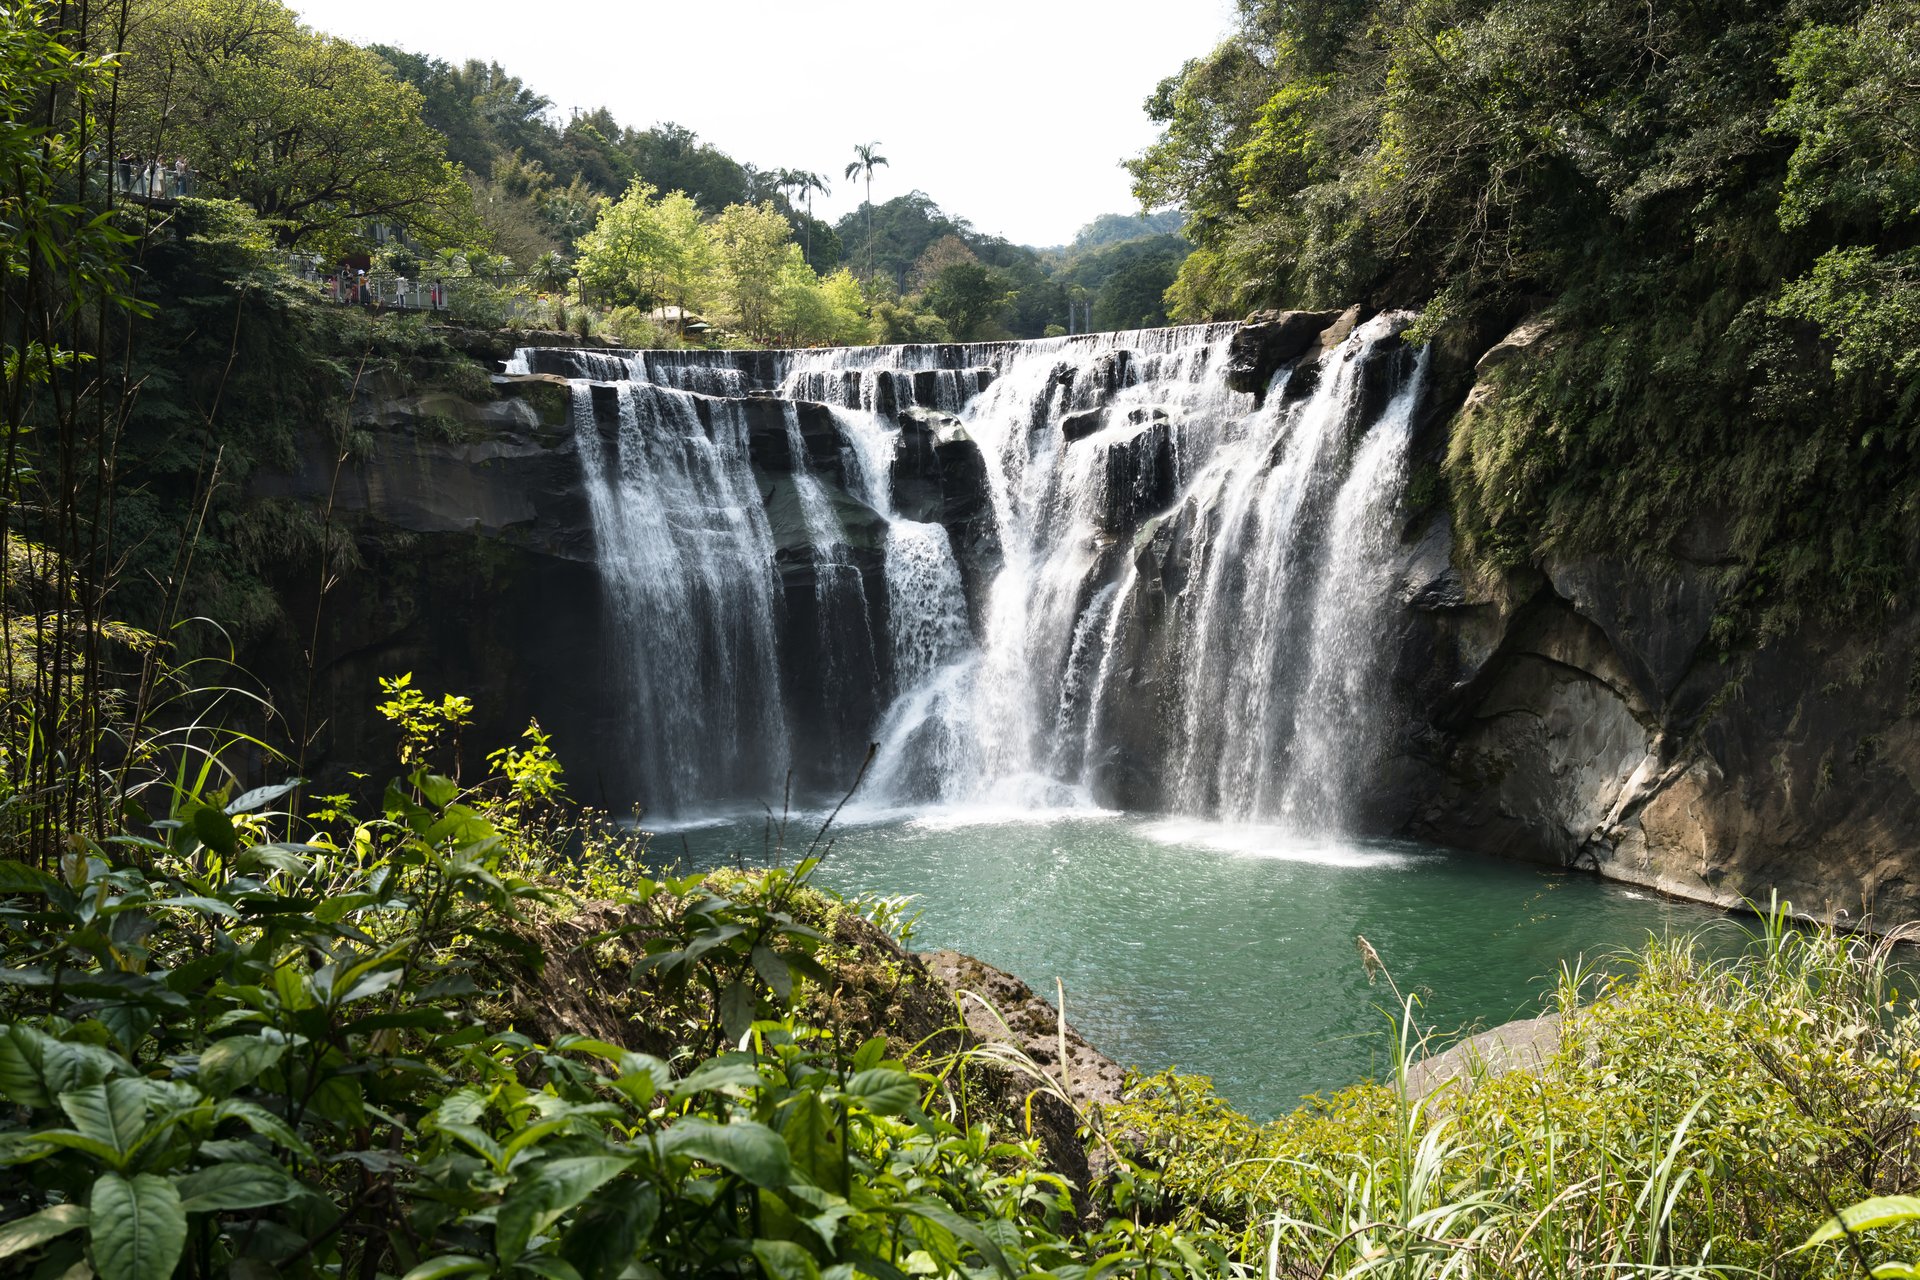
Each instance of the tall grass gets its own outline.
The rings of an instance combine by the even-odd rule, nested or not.
[[[1158,1179],[1183,1226],[1232,1233],[1243,1257],[1271,1278],[1657,1277],[1866,1275],[1860,1243],[1848,1235],[1801,1252],[1797,1247],[1841,1208],[1863,1198],[1911,1191],[1916,1185],[1914,1122],[1920,1103],[1920,1033],[1896,939],[1871,940],[1795,928],[1777,903],[1737,957],[1715,959],[1699,937],[1654,942],[1609,970],[1567,970],[1556,995],[1563,1017],[1563,1044],[1536,1071],[1476,1072],[1423,1097],[1409,1090],[1406,1070],[1425,1048],[1413,999],[1399,1003],[1394,1080],[1319,1099],[1266,1126],[1235,1115],[1199,1080],[1164,1075],[1144,1082],[1104,1119],[1109,1131],[1131,1135],[1130,1155]]]

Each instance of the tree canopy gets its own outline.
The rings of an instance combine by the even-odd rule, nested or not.
[[[277,0],[137,0],[130,26],[122,89],[121,139],[129,154],[145,162],[173,163],[178,156],[199,174],[203,192],[243,200],[271,225],[282,244],[329,248],[358,238],[369,220],[402,223],[427,243],[463,243],[473,226],[469,192],[438,136],[424,124],[421,93],[391,76],[381,58],[349,42],[308,30]]]
[[[1446,467],[1462,532],[1483,552],[1512,563],[1552,550],[1611,545],[1657,554],[1697,518],[1702,493],[1726,494],[1724,518],[1754,596],[1849,608],[1883,605],[1905,589],[1920,442],[1920,373],[1914,353],[1920,158],[1919,8],[1910,0],[1720,0],[1692,5],[1596,0],[1245,0],[1237,33],[1160,85],[1147,106],[1163,132],[1130,166],[1145,203],[1185,208],[1196,247],[1169,294],[1175,319],[1232,316],[1262,305],[1410,305],[1424,310],[1418,334],[1480,345],[1527,312],[1545,309],[1557,336],[1506,372],[1498,411],[1469,416]]]

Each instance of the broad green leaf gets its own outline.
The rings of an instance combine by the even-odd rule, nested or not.
[[[783,1136],[789,1148],[791,1160],[796,1169],[818,1186],[844,1193],[846,1189],[842,1184],[842,1151],[835,1135],[835,1119],[828,1104],[818,1090],[806,1090],[797,1093],[788,1107],[782,1126]]]
[[[524,1272],[550,1280],[582,1280],[581,1273],[563,1258],[545,1253],[522,1254],[514,1266],[517,1271]]]
[[[231,819],[218,808],[207,806],[194,811],[192,822],[193,833],[204,845],[226,857],[231,857],[238,847],[238,835]]]
[[[285,796],[304,784],[305,779],[294,779],[283,783],[251,789],[243,793],[224,808],[228,816],[250,813]]]
[[[39,1139],[36,1135],[18,1131],[0,1133],[0,1168],[32,1162],[50,1155],[58,1148]]]
[[[278,1167],[254,1163],[230,1163],[217,1165],[176,1178],[175,1183],[183,1209],[187,1214],[257,1208],[284,1203],[296,1193],[297,1185]]]
[[[402,1280],[447,1280],[451,1277],[489,1271],[493,1268],[488,1262],[465,1255],[447,1255],[421,1262],[406,1273]]]
[[[632,1054],[623,1065],[623,1074],[613,1081],[613,1086],[637,1105],[643,1108],[650,1106],[653,1099],[668,1087],[671,1081],[671,1072],[667,1064],[649,1055]]]
[[[812,1255],[802,1246],[788,1241],[756,1240],[751,1249],[770,1280],[820,1280],[820,1272]]]
[[[518,1259],[533,1236],[548,1229],[560,1216],[631,1166],[631,1157],[592,1156],[558,1159],[540,1165],[517,1179],[497,1213],[494,1248],[503,1260]]]
[[[0,1228],[0,1259],[34,1248],[87,1224],[90,1213],[85,1206],[69,1203],[49,1207],[27,1217],[15,1220]]]
[[[41,1054],[31,1038],[40,1034],[27,1027],[9,1027],[0,1032],[0,1095],[21,1106],[40,1107],[50,1105],[52,1099],[41,1072]]]
[[[855,1073],[847,1082],[846,1091],[849,1096],[858,1100],[870,1111],[883,1115],[897,1115],[909,1111],[919,1102],[920,1091],[912,1077],[903,1071],[881,1068],[869,1068]]]
[[[565,1034],[555,1039],[552,1046],[555,1051],[581,1052],[618,1064],[631,1053],[628,1049],[608,1042],[574,1034]]]
[[[210,1096],[223,1097],[252,1082],[282,1057],[287,1049],[284,1042],[269,1041],[256,1036],[233,1036],[214,1041],[203,1050],[199,1058],[198,1077],[201,1086]]]
[[[0,860],[0,895],[44,895],[59,883],[45,872],[14,860]]]
[[[660,1202],[658,1189],[640,1180],[630,1179],[608,1183],[575,1210],[559,1251],[583,1276],[598,1278],[620,1276],[631,1262],[642,1241],[650,1237],[659,1218]]]
[[[662,1154],[695,1158],[731,1171],[757,1186],[772,1188],[783,1187],[792,1177],[790,1154],[781,1136],[758,1122],[740,1121],[718,1125],[699,1117],[686,1117],[662,1132],[660,1143]]]
[[[109,1172],[94,1183],[90,1199],[91,1250],[94,1266],[102,1280],[168,1280],[180,1258],[187,1236],[187,1219],[174,1184],[154,1174],[141,1174],[131,1179]]]
[[[23,1024],[0,1030],[0,1094],[21,1105],[49,1107],[59,1093],[98,1084],[116,1071],[131,1069],[123,1058],[95,1045],[63,1042]]]
[[[1842,1209],[1838,1217],[1830,1219],[1811,1235],[1802,1247],[1807,1247],[1838,1238],[1847,1233],[1857,1233],[1920,1220],[1920,1198],[1905,1196],[1874,1197]]]
[[[227,902],[212,898],[200,896],[178,896],[155,901],[151,905],[155,907],[168,907],[193,910],[206,914],[216,914],[232,919],[238,919],[240,915],[239,911]]]
[[[444,809],[453,802],[459,793],[459,785],[451,779],[438,775],[423,773],[415,776],[415,780],[424,799],[432,806]]]
[[[763,942],[754,946],[751,953],[751,961],[755,970],[775,996],[783,1002],[790,999],[792,990],[792,976],[789,968],[783,959]]]
[[[439,1104],[429,1118],[434,1125],[463,1124],[473,1124],[485,1115],[487,1104],[487,1095],[478,1088],[469,1086],[449,1093]]]
[[[138,1078],[122,1078],[61,1094],[58,1102],[77,1132],[112,1149],[119,1157],[125,1157],[137,1145],[146,1126],[148,1095],[145,1081]]]
[[[306,875],[312,864],[301,853],[311,851],[309,846],[280,844],[254,845],[243,853],[242,865],[251,865],[255,863],[297,878]]]
[[[947,1232],[976,1251],[1009,1280],[1013,1280],[1015,1274],[1001,1249],[974,1225],[962,1218],[944,1203],[928,1200],[915,1200],[881,1207],[882,1211],[901,1213],[921,1220]]]
[[[702,1091],[734,1092],[758,1086],[761,1082],[759,1070],[750,1057],[734,1053],[719,1056],[703,1062],[673,1087],[672,1096],[677,1100]]]
[[[554,1133],[568,1128],[577,1122],[571,1113],[550,1118],[520,1129],[501,1149],[499,1164],[510,1167],[518,1154]]]
[[[498,1169],[504,1167],[506,1162],[502,1146],[490,1135],[478,1126],[464,1123],[442,1122],[435,1126],[441,1132],[461,1142]]]
[[[312,1159],[312,1151],[307,1145],[282,1118],[254,1103],[239,1099],[229,1099],[219,1103],[214,1109],[215,1121],[231,1119],[238,1120],[253,1131],[286,1149],[308,1159]]]
[[[888,1043],[885,1035],[875,1035],[864,1042],[856,1052],[851,1063],[852,1069],[857,1072],[877,1067],[885,1060]]]
[[[394,968],[369,974],[361,978],[353,987],[338,998],[337,1004],[345,1005],[380,994],[397,984],[404,976],[404,969]]]

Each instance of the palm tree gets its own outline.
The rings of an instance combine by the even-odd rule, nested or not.
[[[881,142],[876,141],[870,144],[855,144],[856,161],[849,163],[845,170],[845,178],[852,179],[864,173],[867,192],[868,231],[867,252],[869,274],[872,269],[873,210],[871,190],[872,176],[875,168],[888,165],[888,159],[876,153]]]
[[[805,201],[807,220],[805,236],[806,244],[805,253],[811,265],[810,233],[812,221],[811,202],[814,193],[828,194],[830,189],[824,176],[810,171],[790,171],[786,174],[794,189],[800,193]]]

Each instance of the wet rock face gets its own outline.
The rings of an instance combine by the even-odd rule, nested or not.
[[[349,537],[354,559],[320,597],[318,564],[305,557],[290,558],[270,578],[285,621],[250,643],[242,664],[267,687],[291,735],[315,734],[308,766],[329,789],[351,791],[357,784],[342,771],[391,759],[391,728],[372,713],[380,676],[430,672],[434,691],[470,694],[477,705],[464,766],[479,769],[479,752],[514,740],[537,717],[567,761],[590,761],[617,713],[594,676],[609,669],[593,531],[565,401],[537,378],[500,385],[496,399],[457,402],[437,395],[374,399],[356,406],[368,444],[335,473],[331,442],[315,438],[296,451],[300,462],[289,472],[258,471],[248,479],[251,501],[330,512],[332,527]],[[570,792],[585,803],[605,803],[589,766],[570,773]],[[588,673],[581,679],[529,679],[538,670]],[[310,700],[307,659],[317,621]]]
[[[757,471],[787,473],[799,470],[829,475],[836,483],[842,481],[839,439],[828,408],[820,403],[755,397],[731,402],[740,406],[746,415],[750,461]],[[796,419],[805,448],[804,458],[794,458],[788,418],[789,412]],[[702,424],[713,430],[715,400],[702,397],[698,402]]]
[[[972,611],[978,616],[991,580],[1000,566],[1001,549],[994,517],[986,462],[978,445],[955,414],[915,406],[901,411],[895,447],[894,498],[901,515],[910,520],[942,524],[948,531]]]
[[[1305,355],[1318,335],[1341,316],[1337,311],[1262,311],[1251,314],[1229,342],[1227,373],[1229,385],[1237,391],[1263,398],[1274,374],[1281,368]]]
[[[1714,619],[1737,582],[1731,572],[1728,531],[1704,512],[1658,564],[1602,555],[1563,557],[1485,582],[1457,567],[1445,516],[1425,518],[1406,530],[1399,594],[1408,621],[1393,677],[1408,717],[1398,749],[1376,785],[1376,803],[1398,830],[1439,843],[1596,870],[1605,876],[1724,906],[1766,902],[1775,890],[1805,915],[1853,924],[1869,913],[1884,927],[1920,916],[1920,698],[1920,609],[1906,607],[1869,630],[1810,626],[1755,647],[1724,651],[1714,632]],[[1525,323],[1480,361],[1489,370],[1550,336],[1546,326]],[[1493,393],[1485,382],[1464,395],[1471,413]]]
[[[1176,499],[1178,474],[1174,448],[1174,426],[1163,410],[1135,411],[1135,430],[1106,445],[1104,460],[1104,491],[1106,500],[1102,510],[1101,531],[1113,537],[1125,536],[1138,528],[1146,518],[1168,507]]]

